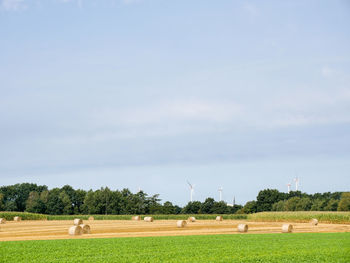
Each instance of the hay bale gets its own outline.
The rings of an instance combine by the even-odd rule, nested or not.
[[[223,221],[223,217],[221,216],[217,216],[216,219],[216,221]]]
[[[182,228],[186,226],[187,224],[188,223],[184,220],[178,220],[177,222],[177,226],[178,228]]]
[[[153,222],[153,217],[145,217],[144,220],[146,222]]]
[[[75,219],[74,220],[73,222],[75,226],[77,226],[83,224],[83,220],[81,219],[77,219],[79,218]]]
[[[90,226],[85,224],[80,224],[82,225],[78,225],[82,228],[82,233],[85,234],[90,234],[91,233],[90,228]]]
[[[315,226],[319,225],[318,224],[318,220],[314,218],[315,219],[312,219],[310,223]]]
[[[16,216],[14,217],[14,221],[19,222],[23,219],[20,218],[22,217]]]
[[[195,222],[196,220],[196,218],[194,217],[189,217],[188,220],[190,222]]]
[[[283,224],[282,229],[282,233],[291,233],[293,230],[293,226],[290,224]]]
[[[0,224],[5,224],[6,223],[6,219],[4,218],[0,218]]]
[[[139,221],[141,220],[141,216],[132,216],[132,220]]]
[[[239,224],[237,228],[238,232],[247,232],[248,230],[248,225],[246,224]]]
[[[82,226],[76,225],[71,227],[70,227],[68,232],[69,234],[70,235],[74,235],[72,236],[78,235],[82,235],[83,231],[81,227]]]
[[[94,219],[93,215],[92,217],[91,215],[88,219],[89,221],[93,221]]]

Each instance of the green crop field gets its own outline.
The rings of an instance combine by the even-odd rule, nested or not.
[[[158,237],[126,238],[98,239],[55,240],[47,241],[22,241],[0,242],[0,262],[121,262],[226,262],[328,262],[346,263],[350,262],[350,233],[302,233],[297,234],[258,234],[226,235],[192,236]]]

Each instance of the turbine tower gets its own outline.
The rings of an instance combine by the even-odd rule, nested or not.
[[[187,182],[190,188],[190,201],[192,202],[193,201],[193,197],[194,185],[192,185],[188,180]]]
[[[222,185],[218,190],[220,198],[219,201],[222,201],[222,192],[223,190]]]
[[[233,208],[235,205],[235,196],[233,196]]]
[[[295,188],[297,192],[298,190],[299,183],[299,179],[297,176],[294,180],[295,184]]]
[[[290,193],[291,189],[291,183],[289,183],[287,184],[288,190],[288,195]]]

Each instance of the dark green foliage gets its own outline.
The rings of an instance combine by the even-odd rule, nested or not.
[[[350,211],[350,192],[346,192],[341,195],[341,198],[338,205],[338,211]]]

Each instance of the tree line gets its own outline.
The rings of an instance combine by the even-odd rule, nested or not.
[[[300,191],[292,191],[289,193],[280,192],[275,189],[266,189],[259,192],[256,200],[247,202],[239,212],[244,213],[251,213],[267,211],[350,211],[350,192],[330,192],[310,194],[304,193]]]
[[[162,203],[158,194],[150,196],[146,193],[142,191],[133,194],[129,189],[115,190],[114,191],[106,187],[95,190],[86,191],[81,189],[75,189],[68,185],[58,188],[48,189],[47,185],[40,185],[29,183],[22,183],[13,185],[0,187],[0,211],[10,211],[29,212],[56,215],[87,214],[178,214],[182,213],[187,214],[218,214],[251,213],[266,211],[350,211],[350,193],[335,192],[333,193],[318,193],[311,195],[297,191],[288,194],[272,189],[268,189],[260,191],[256,200],[247,202],[244,206],[238,205],[228,206],[224,201],[218,202],[209,197],[203,202],[197,201],[189,202],[186,206],[182,207],[175,205],[168,201]]]

